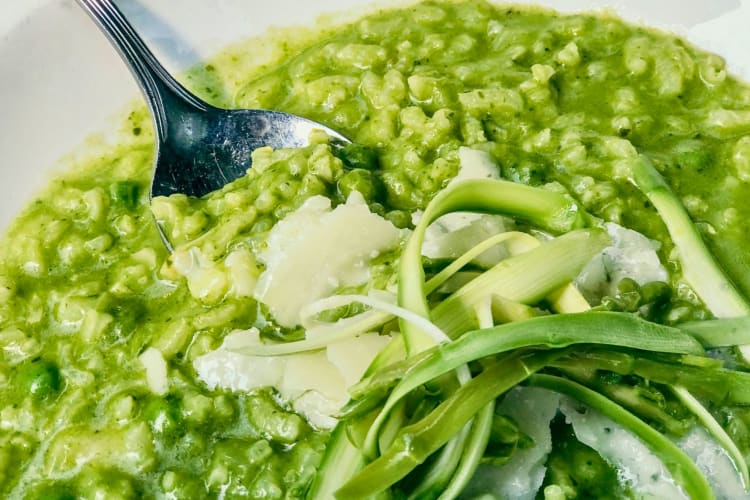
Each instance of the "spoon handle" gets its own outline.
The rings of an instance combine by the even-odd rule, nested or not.
[[[159,62],[114,3],[109,0],[76,0],[79,4],[91,17],[119,52],[131,71],[140,87],[152,112],[158,136],[161,140],[165,140],[169,132],[167,110],[174,114],[177,109],[187,113],[206,110],[212,107],[188,91],[176,80],[169,73]]]

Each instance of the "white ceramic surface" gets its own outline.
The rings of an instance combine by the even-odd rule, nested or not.
[[[0,5],[0,231],[45,181],[61,156],[74,149],[86,136],[114,124],[113,116],[127,103],[139,96],[136,86],[115,52],[73,0],[1,0]],[[396,5],[411,3],[406,0],[274,0],[270,2],[251,0],[116,0],[159,57],[173,70],[185,67],[216,51],[222,46],[262,32],[269,26],[309,24],[323,13],[343,13],[345,19],[379,5]],[[514,2],[542,4],[565,11],[592,10],[610,7],[629,20],[671,29],[726,57],[733,71],[750,79],[750,29],[750,0],[543,0]]]

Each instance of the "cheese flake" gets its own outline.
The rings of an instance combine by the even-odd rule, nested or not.
[[[258,330],[254,328],[247,331],[240,331],[229,334],[219,348],[196,358],[193,365],[199,377],[211,390],[218,388],[239,392],[245,392],[266,387],[274,387],[278,392],[279,396],[317,428],[330,429],[336,425],[335,416],[349,398],[348,387],[358,381],[366,368],[391,338],[373,333],[365,333],[354,339],[335,342],[323,350],[279,356],[252,356],[239,353],[233,350],[261,343]]]
[[[267,306],[277,323],[283,326],[292,327],[300,323],[300,310],[307,304],[330,295],[339,287],[361,285],[369,279],[369,262],[374,257],[397,246],[401,233],[392,223],[370,211],[360,193],[354,192],[345,203],[332,210],[329,199],[322,196],[311,197],[297,210],[278,222],[270,232],[267,239],[267,248],[258,253],[258,259],[264,263],[266,268],[259,278],[255,290],[255,298]]]

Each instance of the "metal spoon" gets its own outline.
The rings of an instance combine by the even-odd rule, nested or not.
[[[77,0],[81,7],[89,14],[119,52],[140,86],[151,112],[156,133],[155,167],[150,193],[151,197],[181,193],[194,196],[203,196],[242,176],[251,165],[250,153],[260,146],[270,146],[274,148],[305,146],[311,131],[316,129],[326,131],[334,140],[349,142],[345,137],[323,125],[295,115],[276,111],[252,109],[223,109],[212,106],[191,93],[172,77],[154,56],[119,9],[109,0]],[[171,250],[171,246],[160,226],[159,230],[166,246]]]

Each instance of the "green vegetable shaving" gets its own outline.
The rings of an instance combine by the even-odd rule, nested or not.
[[[496,399],[523,381],[574,397],[607,415],[643,440],[667,467],[675,479],[693,498],[712,498],[713,493],[696,465],[651,423],[674,435],[682,435],[693,421],[676,417],[660,403],[661,392],[601,377],[607,372],[667,385],[687,412],[692,412],[726,450],[747,485],[747,466],[733,441],[690,391],[718,401],[745,401],[748,376],[705,357],[704,347],[729,346],[746,339],[744,318],[688,323],[679,328],[650,322],[633,313],[594,311],[570,283],[587,263],[611,242],[608,236],[599,228],[581,228],[597,220],[580,212],[567,196],[499,181],[464,181],[447,188],[430,203],[403,250],[399,271],[399,305],[418,316],[401,315],[401,333],[392,344],[406,347],[406,358],[388,364],[381,359],[350,392],[352,398],[340,413],[341,420],[333,437],[333,450],[342,447],[346,428],[358,428],[356,446],[361,455],[340,474],[327,459],[319,477],[329,477],[327,493],[334,491],[337,498],[367,498],[373,494],[390,496],[393,488],[409,487],[414,497],[455,498],[471,480],[488,446]],[[544,242],[520,232],[499,233],[480,242],[426,280],[421,261],[421,247],[429,224],[444,214],[468,210],[508,216],[562,235]],[[514,247],[509,256],[445,297],[433,299],[440,286],[488,249],[500,244]],[[408,413],[424,390],[436,392],[437,402],[420,415]],[[456,385],[448,375],[465,366],[474,366],[475,376]],[[540,314],[531,307],[545,300],[556,314]],[[645,191],[653,196],[659,184],[646,185],[640,176]],[[429,332],[436,328],[448,334],[445,342]],[[317,488],[312,498],[322,498]],[[420,481],[409,479],[418,472]]]

